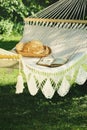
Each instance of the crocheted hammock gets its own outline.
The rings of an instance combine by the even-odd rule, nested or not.
[[[16,93],[20,93],[18,92],[22,93],[24,88],[22,74],[21,75],[22,64],[21,59],[22,61],[22,56],[19,54],[13,53],[15,52],[5,50],[1,48],[0,49],[0,68],[6,68],[7,70],[10,69],[19,69],[19,74],[17,78],[16,91]]]
[[[50,47],[51,51],[51,52],[48,56],[40,58],[36,57],[29,57],[23,56],[22,59],[23,69],[25,74],[29,92],[33,96],[37,94],[40,89],[46,98],[52,98],[56,90],[60,96],[65,96],[69,91],[72,85],[72,84],[76,83],[81,85],[84,84],[87,78],[87,20],[85,20],[85,18],[87,10],[87,0],[59,0],[59,1],[53,4],[34,15],[24,19],[25,23],[23,37],[18,44],[25,43],[29,41],[35,40],[39,40],[40,41],[46,46]],[[16,88],[18,93],[19,93],[23,91],[23,85],[22,88],[20,87],[22,89]]]

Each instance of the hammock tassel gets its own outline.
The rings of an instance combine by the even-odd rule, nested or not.
[[[21,72],[18,76],[17,80],[16,89],[16,94],[22,93],[24,88],[23,79]]]
[[[24,88],[24,84],[22,75],[21,70],[21,60],[19,60],[19,74],[17,78],[16,90],[16,94],[22,93]]]

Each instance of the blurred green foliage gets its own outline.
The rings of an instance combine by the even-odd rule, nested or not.
[[[9,1],[5,0],[0,0],[0,11],[1,15],[0,13],[0,19],[2,19],[3,17],[4,20],[9,19],[13,21],[14,22],[21,21],[24,16],[27,15],[27,11],[26,7],[23,3],[22,0],[7,0]]]
[[[10,35],[12,31],[13,26],[13,22],[12,22],[9,20],[3,20],[3,18],[0,22],[0,34],[4,34],[8,35],[6,34]]]
[[[51,4],[57,1],[58,0],[42,0],[44,1],[36,0],[38,1],[34,0],[0,0],[0,35],[7,33],[6,34],[6,35],[12,33],[12,31],[19,33],[21,33],[23,30],[23,18],[32,15],[37,12]]]

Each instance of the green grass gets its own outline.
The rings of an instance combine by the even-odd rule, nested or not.
[[[68,95],[62,98],[58,96],[59,95],[55,93],[55,96],[50,100],[45,99],[41,92],[39,91],[37,95],[33,97],[28,92],[26,84],[25,85],[26,87],[23,94],[16,95],[15,92],[15,84],[11,85],[3,86],[0,87],[0,130],[66,130],[87,130],[87,97],[86,93],[87,89],[85,86],[78,86],[74,88],[72,88]]]
[[[13,70],[10,70],[0,69],[0,130],[87,130],[87,82],[83,85],[81,86],[75,85],[74,84],[70,90],[70,92],[64,97],[60,97],[56,92],[54,96],[50,101],[50,99],[46,99],[40,91],[38,93],[36,96],[31,96],[28,91],[26,82],[25,85],[24,93],[18,95],[16,94],[15,93],[16,77],[18,73],[17,70],[11,71]],[[0,41],[0,47],[1,47],[8,50],[14,47],[15,44],[20,40],[20,36],[16,37],[11,36],[10,38],[6,39]]]
[[[22,36],[15,34],[17,35],[4,36],[0,39],[0,48],[6,49],[7,50],[11,50],[14,46],[15,48],[15,45],[19,42],[22,37]]]

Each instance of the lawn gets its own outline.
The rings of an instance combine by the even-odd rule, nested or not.
[[[17,95],[16,93],[15,95],[16,76],[18,72],[16,71],[18,70],[10,71],[12,70],[7,70],[8,73],[7,74],[5,69],[0,69],[0,130],[87,130],[87,82],[83,85],[82,86],[74,85],[72,86],[70,92],[64,97],[60,97],[56,92],[54,96],[51,100],[49,99],[45,99],[45,98],[41,92],[39,91],[37,95],[33,97],[33,96],[30,95],[27,89],[27,85],[25,82],[25,86],[24,93]],[[14,36],[16,37],[11,36],[10,38],[6,38],[1,40],[0,43],[0,47],[9,50],[14,47],[16,43],[20,40],[21,36]]]

